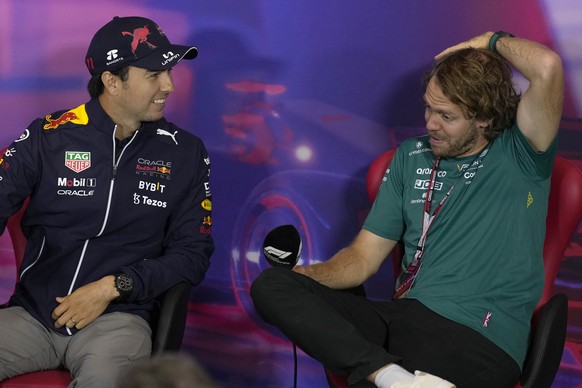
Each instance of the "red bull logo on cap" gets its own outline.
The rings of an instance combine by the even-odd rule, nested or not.
[[[150,32],[147,26],[142,27],[144,28],[136,28],[131,32],[123,31],[122,34],[124,36],[129,35],[133,37],[132,44],[131,42],[132,53],[135,54],[139,44],[143,43],[147,44],[149,48],[153,49],[157,47],[156,46],[148,42],[148,36]]]

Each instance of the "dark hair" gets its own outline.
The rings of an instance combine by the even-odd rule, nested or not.
[[[91,98],[96,98],[100,96],[104,91],[104,85],[101,79],[102,74],[98,74],[91,77],[87,85],[87,89]],[[110,71],[112,75],[119,77],[123,82],[127,81],[129,73],[129,66],[125,66],[118,69]]]
[[[455,51],[440,60],[426,75],[424,79],[425,90],[430,79],[434,77],[446,97],[453,103],[460,107],[466,119],[475,119],[481,121],[491,121],[489,127],[485,129],[484,135],[488,140],[492,140],[515,122],[520,95],[514,88],[510,65],[499,55],[488,50],[468,48]]]

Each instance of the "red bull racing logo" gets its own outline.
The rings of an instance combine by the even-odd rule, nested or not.
[[[65,166],[75,172],[78,173],[87,169],[91,167],[91,152],[71,151],[65,151]]]
[[[159,178],[170,179],[172,168],[172,161],[155,160],[151,160],[143,158],[138,158],[138,162],[136,166],[136,174],[143,175],[155,176]]]

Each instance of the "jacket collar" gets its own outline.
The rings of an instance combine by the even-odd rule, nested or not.
[[[98,130],[111,134],[115,127],[115,124],[110,117],[106,114],[97,98],[92,98],[86,105],[86,111],[88,115],[89,119],[89,124],[93,126]]]
[[[110,116],[106,113],[97,98],[93,98],[85,104],[87,113],[89,118],[89,124],[94,126],[97,130],[111,134],[113,131],[116,125],[112,120]],[[159,121],[153,122],[143,122],[140,128],[140,132],[150,132],[153,128],[153,132],[158,127]]]

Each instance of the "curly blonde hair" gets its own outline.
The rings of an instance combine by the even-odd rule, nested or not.
[[[424,88],[434,76],[446,97],[453,103],[460,107],[466,119],[475,119],[481,121],[491,121],[489,127],[485,129],[484,135],[488,140],[492,140],[515,122],[518,104],[521,97],[514,87],[510,65],[499,55],[488,50],[469,48],[455,51],[440,60],[426,75],[424,79]]]

